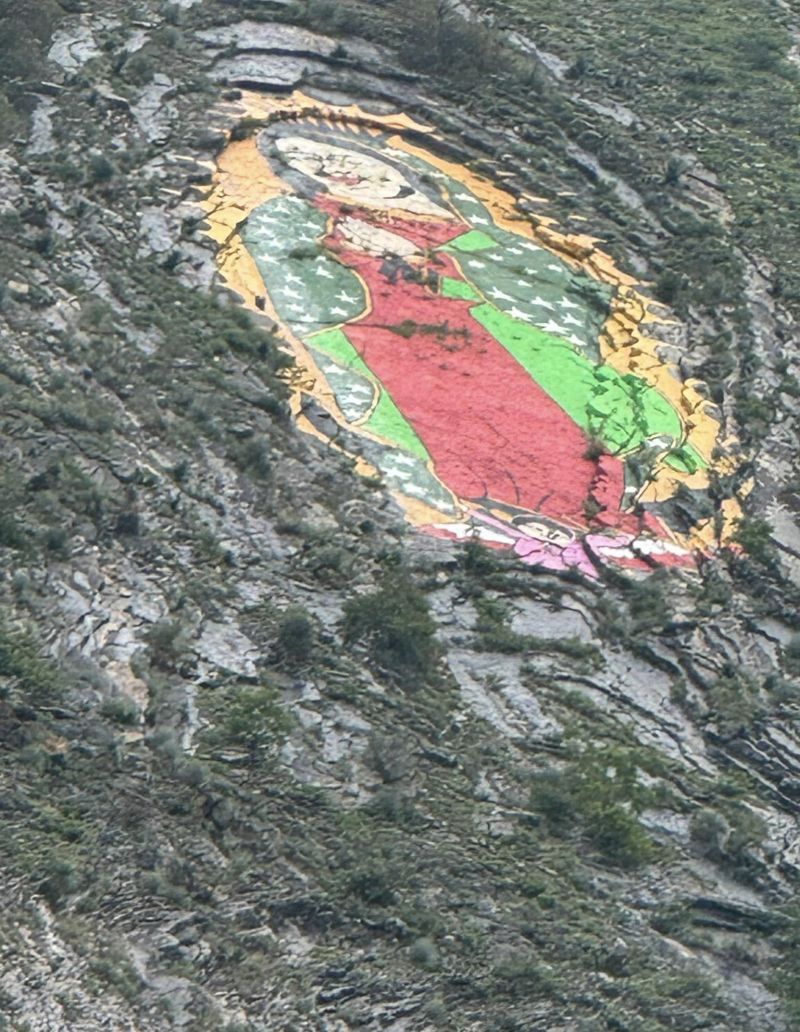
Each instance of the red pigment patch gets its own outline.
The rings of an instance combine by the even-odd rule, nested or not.
[[[432,250],[464,232],[465,226],[410,218],[388,218],[382,213],[343,205],[322,194],[314,202],[335,219],[333,231],[325,242],[343,264],[358,272],[366,283],[373,310],[361,320],[344,326],[347,336],[415,430],[431,456],[438,478],[461,498],[472,500],[490,499],[589,529],[583,506],[591,496],[602,507],[591,526],[617,529],[637,536],[644,528],[659,536],[667,536],[659,521],[647,512],[642,519],[619,509],[624,490],[624,464],[608,454],[596,462],[586,458],[586,438],[581,428],[560,408],[501,344],[470,315],[470,300],[440,297],[421,284],[398,277],[393,285],[381,271],[384,259],[351,250],[336,229],[336,220],[351,215]],[[463,279],[451,257],[441,254],[436,259],[437,272]]]
[[[531,378],[512,356],[469,313],[470,302],[436,296],[419,284],[402,280],[393,285],[381,274],[382,259],[341,250],[338,257],[365,279],[374,309],[364,320],[344,327],[348,337],[406,417],[430,453],[438,476],[457,496],[476,500],[486,498],[586,526],[583,507],[595,479],[595,464],[583,457],[587,442],[581,429]],[[622,466],[617,462],[617,503],[622,495]]]

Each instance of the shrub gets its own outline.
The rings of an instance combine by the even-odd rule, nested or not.
[[[102,715],[108,719],[123,726],[131,726],[137,724],[140,715],[138,706],[129,698],[124,695],[107,700],[103,705],[101,711]]]
[[[674,155],[669,158],[665,169],[664,182],[668,185],[675,185],[680,182],[680,178],[685,169],[685,165],[684,160]]]
[[[513,996],[541,995],[551,993],[554,987],[552,976],[548,969],[534,957],[515,954],[497,963],[492,970],[492,978],[497,987]]]
[[[591,68],[590,62],[585,54],[579,53],[574,61],[567,70],[566,77],[572,81],[576,81],[585,77]]]
[[[531,795],[531,806],[543,816],[554,830],[564,829],[579,818],[573,788],[568,779],[562,772],[555,769],[548,769],[535,775]]]
[[[155,72],[155,68],[152,60],[143,53],[139,52],[130,57],[126,62],[122,70],[122,74],[127,81],[136,85],[143,86],[151,82]]]
[[[22,124],[21,119],[7,98],[2,94],[0,94],[0,144],[12,139],[19,130]]]
[[[597,517],[604,507],[593,497],[590,496],[585,499],[582,507],[584,516],[588,524]]]
[[[278,647],[281,657],[290,663],[301,663],[306,661],[311,657],[315,639],[314,626],[306,611],[300,607],[292,607],[283,614],[278,629]]]
[[[347,888],[349,893],[356,896],[370,905],[389,906],[395,902],[395,897],[389,878],[383,870],[376,868],[364,868],[355,872],[348,881]]]
[[[791,674],[797,676],[800,672],[800,634],[794,634],[785,647],[783,656],[784,668]]]
[[[105,991],[106,987],[110,987],[131,1003],[135,1003],[141,994],[143,986],[142,981],[134,965],[121,947],[113,943],[106,943],[102,952],[96,955],[89,961],[88,970],[90,984],[94,983],[100,995]]]
[[[24,550],[28,543],[27,537],[23,530],[20,522],[13,516],[7,513],[2,513],[0,516],[0,548],[7,548],[17,550]]]
[[[735,405],[735,416],[742,430],[750,437],[761,438],[767,433],[774,417],[774,410],[772,405],[761,397],[757,397],[750,394],[744,393],[737,397]]]
[[[671,270],[665,270],[658,277],[654,285],[654,294],[657,299],[664,304],[671,305],[675,303],[683,287],[683,281],[680,275]]]
[[[16,0],[0,0],[0,91],[0,144],[12,138],[23,125],[23,113],[28,110],[26,93],[32,80],[40,76],[44,70],[44,50],[59,20],[65,13],[55,0],[27,0],[23,4]]]
[[[167,670],[172,669],[183,651],[181,626],[177,621],[163,620],[155,624],[146,634],[145,639],[149,647],[151,661],[154,666]]]
[[[767,835],[768,829],[766,824],[762,817],[746,806],[736,803],[728,812],[731,830],[724,848],[728,857],[738,865],[750,866],[750,859],[747,855],[749,850],[761,847]]]
[[[478,575],[494,572],[502,568],[498,553],[487,547],[476,538],[468,538],[464,544],[461,558],[464,570],[468,573]]]
[[[639,781],[638,772],[642,761],[634,750],[612,747],[591,747],[573,758],[572,762],[562,770],[550,768],[534,776],[530,799],[531,808],[544,816],[552,831],[563,834],[572,826],[578,826],[591,843],[610,861],[620,867],[632,868],[647,862],[654,856],[654,846],[636,815],[657,797],[654,790],[646,788]]]
[[[263,119],[250,116],[245,116],[239,120],[230,133],[230,140],[235,142],[244,140],[253,137],[265,124]]]
[[[414,770],[413,745],[403,734],[377,733],[372,735],[363,756],[365,763],[380,776],[383,784],[390,784],[401,781]]]
[[[62,904],[66,897],[74,893],[79,889],[81,882],[80,873],[71,862],[60,857],[51,856],[45,864],[44,875],[40,884],[40,891],[52,908],[57,908]]]
[[[781,63],[782,51],[780,42],[771,36],[749,33],[745,36],[740,37],[736,44],[743,61],[753,70],[762,71],[774,71],[778,69]]]
[[[262,765],[281,743],[292,726],[291,718],[279,703],[276,691],[267,685],[240,691],[228,708],[220,730],[224,740],[247,749],[251,766]]]
[[[366,27],[363,23],[362,16],[337,0],[308,0],[307,9],[307,21],[316,31],[325,31],[347,35],[362,35]]]
[[[9,629],[0,619],[0,697],[7,696],[10,686],[16,686],[26,695],[35,701],[49,698],[56,694],[62,683],[54,667],[40,656],[40,648],[31,634]]]
[[[607,454],[607,449],[601,438],[594,436],[589,436],[587,439],[586,448],[583,457],[590,461],[597,461],[605,454]]]
[[[463,85],[487,79],[503,64],[502,48],[491,30],[477,21],[471,21],[450,10],[439,0],[405,0],[402,14],[407,42],[400,50],[401,58],[410,67],[422,72],[443,74],[454,82]]]
[[[759,714],[761,708],[758,700],[754,683],[747,676],[736,674],[719,678],[708,692],[707,701],[721,734],[727,737],[732,737],[748,729]]]
[[[693,843],[703,854],[713,857],[720,854],[729,831],[729,825],[722,815],[713,810],[705,809],[699,809],[692,817],[690,821],[690,836]]]
[[[664,626],[670,616],[670,608],[664,595],[661,585],[665,578],[656,572],[643,581],[632,583],[628,592],[628,597],[631,616],[634,622],[634,631],[639,632],[648,632]]]
[[[90,157],[89,164],[89,169],[90,179],[96,183],[108,183],[116,174],[116,167],[105,155],[99,154],[95,154]]]
[[[435,970],[439,965],[439,954],[435,944],[429,937],[423,937],[414,941],[409,949],[409,957],[414,964],[427,970]]]
[[[743,517],[736,520],[733,541],[740,545],[750,557],[764,565],[769,565],[774,562],[775,556],[772,536],[773,530],[768,521],[759,518]]]
[[[115,522],[114,532],[116,536],[124,536],[135,537],[139,535],[140,531],[140,516],[134,511],[126,511],[119,513]]]
[[[272,474],[272,462],[269,448],[264,440],[252,438],[243,442],[239,442],[230,449],[229,456],[236,466],[244,473],[255,479],[263,481],[269,480]]]
[[[482,597],[475,600],[477,619],[475,627],[478,637],[478,647],[483,650],[504,653],[519,653],[527,649],[527,639],[514,631],[511,626],[511,612],[506,604],[496,599]]]
[[[381,788],[367,806],[369,811],[376,818],[393,824],[404,825],[413,824],[417,818],[417,813],[411,799],[395,789]]]
[[[69,537],[67,531],[62,527],[52,527],[45,532],[43,542],[47,551],[58,557],[66,557],[68,550]]]
[[[417,332],[418,324],[412,320],[407,319],[398,324],[389,325],[387,329],[405,339],[409,339]]]
[[[434,678],[440,653],[436,637],[436,626],[429,613],[426,597],[403,572],[395,572],[385,577],[382,585],[376,592],[350,600],[345,606],[344,619],[344,636],[347,643],[364,642],[374,661],[387,668],[405,685]]]
[[[640,866],[652,858],[654,848],[652,842],[635,816],[618,804],[607,804],[590,808],[586,822],[586,831],[593,844],[608,858],[619,866],[629,868]]]

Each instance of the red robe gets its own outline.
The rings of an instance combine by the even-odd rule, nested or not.
[[[343,327],[348,338],[386,390],[429,452],[437,477],[460,498],[475,501],[491,500],[589,529],[584,507],[590,497],[603,507],[593,523],[637,534],[645,527],[663,536],[664,530],[651,514],[642,519],[619,510],[624,491],[624,467],[622,461],[607,454],[598,461],[587,458],[587,435],[470,312],[475,301],[441,297],[424,284],[389,274],[383,258],[355,250],[337,229],[338,220],[349,215],[390,231],[432,251],[465,232],[463,223],[406,218],[381,219],[378,213],[341,205],[322,194],[315,199],[316,206],[333,217],[333,228],[325,240],[326,247],[345,265],[359,274],[366,283],[373,310]],[[463,279],[448,255],[438,252],[433,266],[439,274]],[[432,328],[445,325],[446,334]],[[405,322],[402,333],[393,330]]]

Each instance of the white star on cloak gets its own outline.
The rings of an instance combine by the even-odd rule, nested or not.
[[[475,268],[481,269],[486,268],[485,263],[475,259],[470,259],[467,263],[470,267]]]
[[[542,329],[550,333],[556,334],[560,336],[567,336],[568,331],[562,326],[556,323],[551,318],[547,323],[542,326]]]
[[[462,193],[455,195],[455,199],[477,204],[478,203],[477,199],[468,194],[462,192]]]
[[[286,277],[286,282],[293,284],[302,284],[303,282],[302,278],[299,277],[292,273],[289,273]]]
[[[577,334],[573,334],[567,338],[570,342],[577,346],[582,348],[586,347],[586,342],[575,335]]]
[[[539,296],[535,297],[529,303],[545,309],[551,311],[555,311],[555,306],[551,303],[543,299]]]
[[[568,298],[564,298],[559,301],[559,306],[567,310],[580,308],[580,306],[572,302]]]
[[[520,248],[512,247],[513,248],[509,248],[509,253],[516,255],[520,255],[524,253],[523,252]]]
[[[323,278],[330,279],[334,278],[333,274],[323,265],[317,265],[314,270],[316,275]]]
[[[563,274],[564,270],[561,266],[554,263],[547,264],[547,269]]]
[[[515,306],[511,307],[506,313],[513,318],[528,322],[532,321],[532,315],[521,310]]]
[[[330,313],[333,315],[338,315],[344,317],[348,315],[347,309],[343,309],[337,306],[330,309]]]
[[[490,296],[495,299],[500,300],[510,301],[514,301],[513,297],[505,293],[495,286],[490,292]]]
[[[358,300],[358,298],[350,295],[344,291],[343,291],[336,295],[337,300],[340,300],[346,303],[356,303]]]
[[[489,220],[482,217],[476,216],[471,216],[471,219],[474,224],[483,225],[489,225],[491,224]]]
[[[578,326],[582,325],[581,321],[576,318],[570,314],[566,314],[563,318],[564,325]]]
[[[540,247],[529,242],[525,241],[520,246],[525,249],[529,251],[536,252],[542,250]]]

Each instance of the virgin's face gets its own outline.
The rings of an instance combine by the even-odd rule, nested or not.
[[[322,184],[332,196],[347,202],[449,219],[451,214],[415,188],[396,167],[358,150],[342,147],[297,135],[280,137],[276,141],[276,146],[287,165]]]

